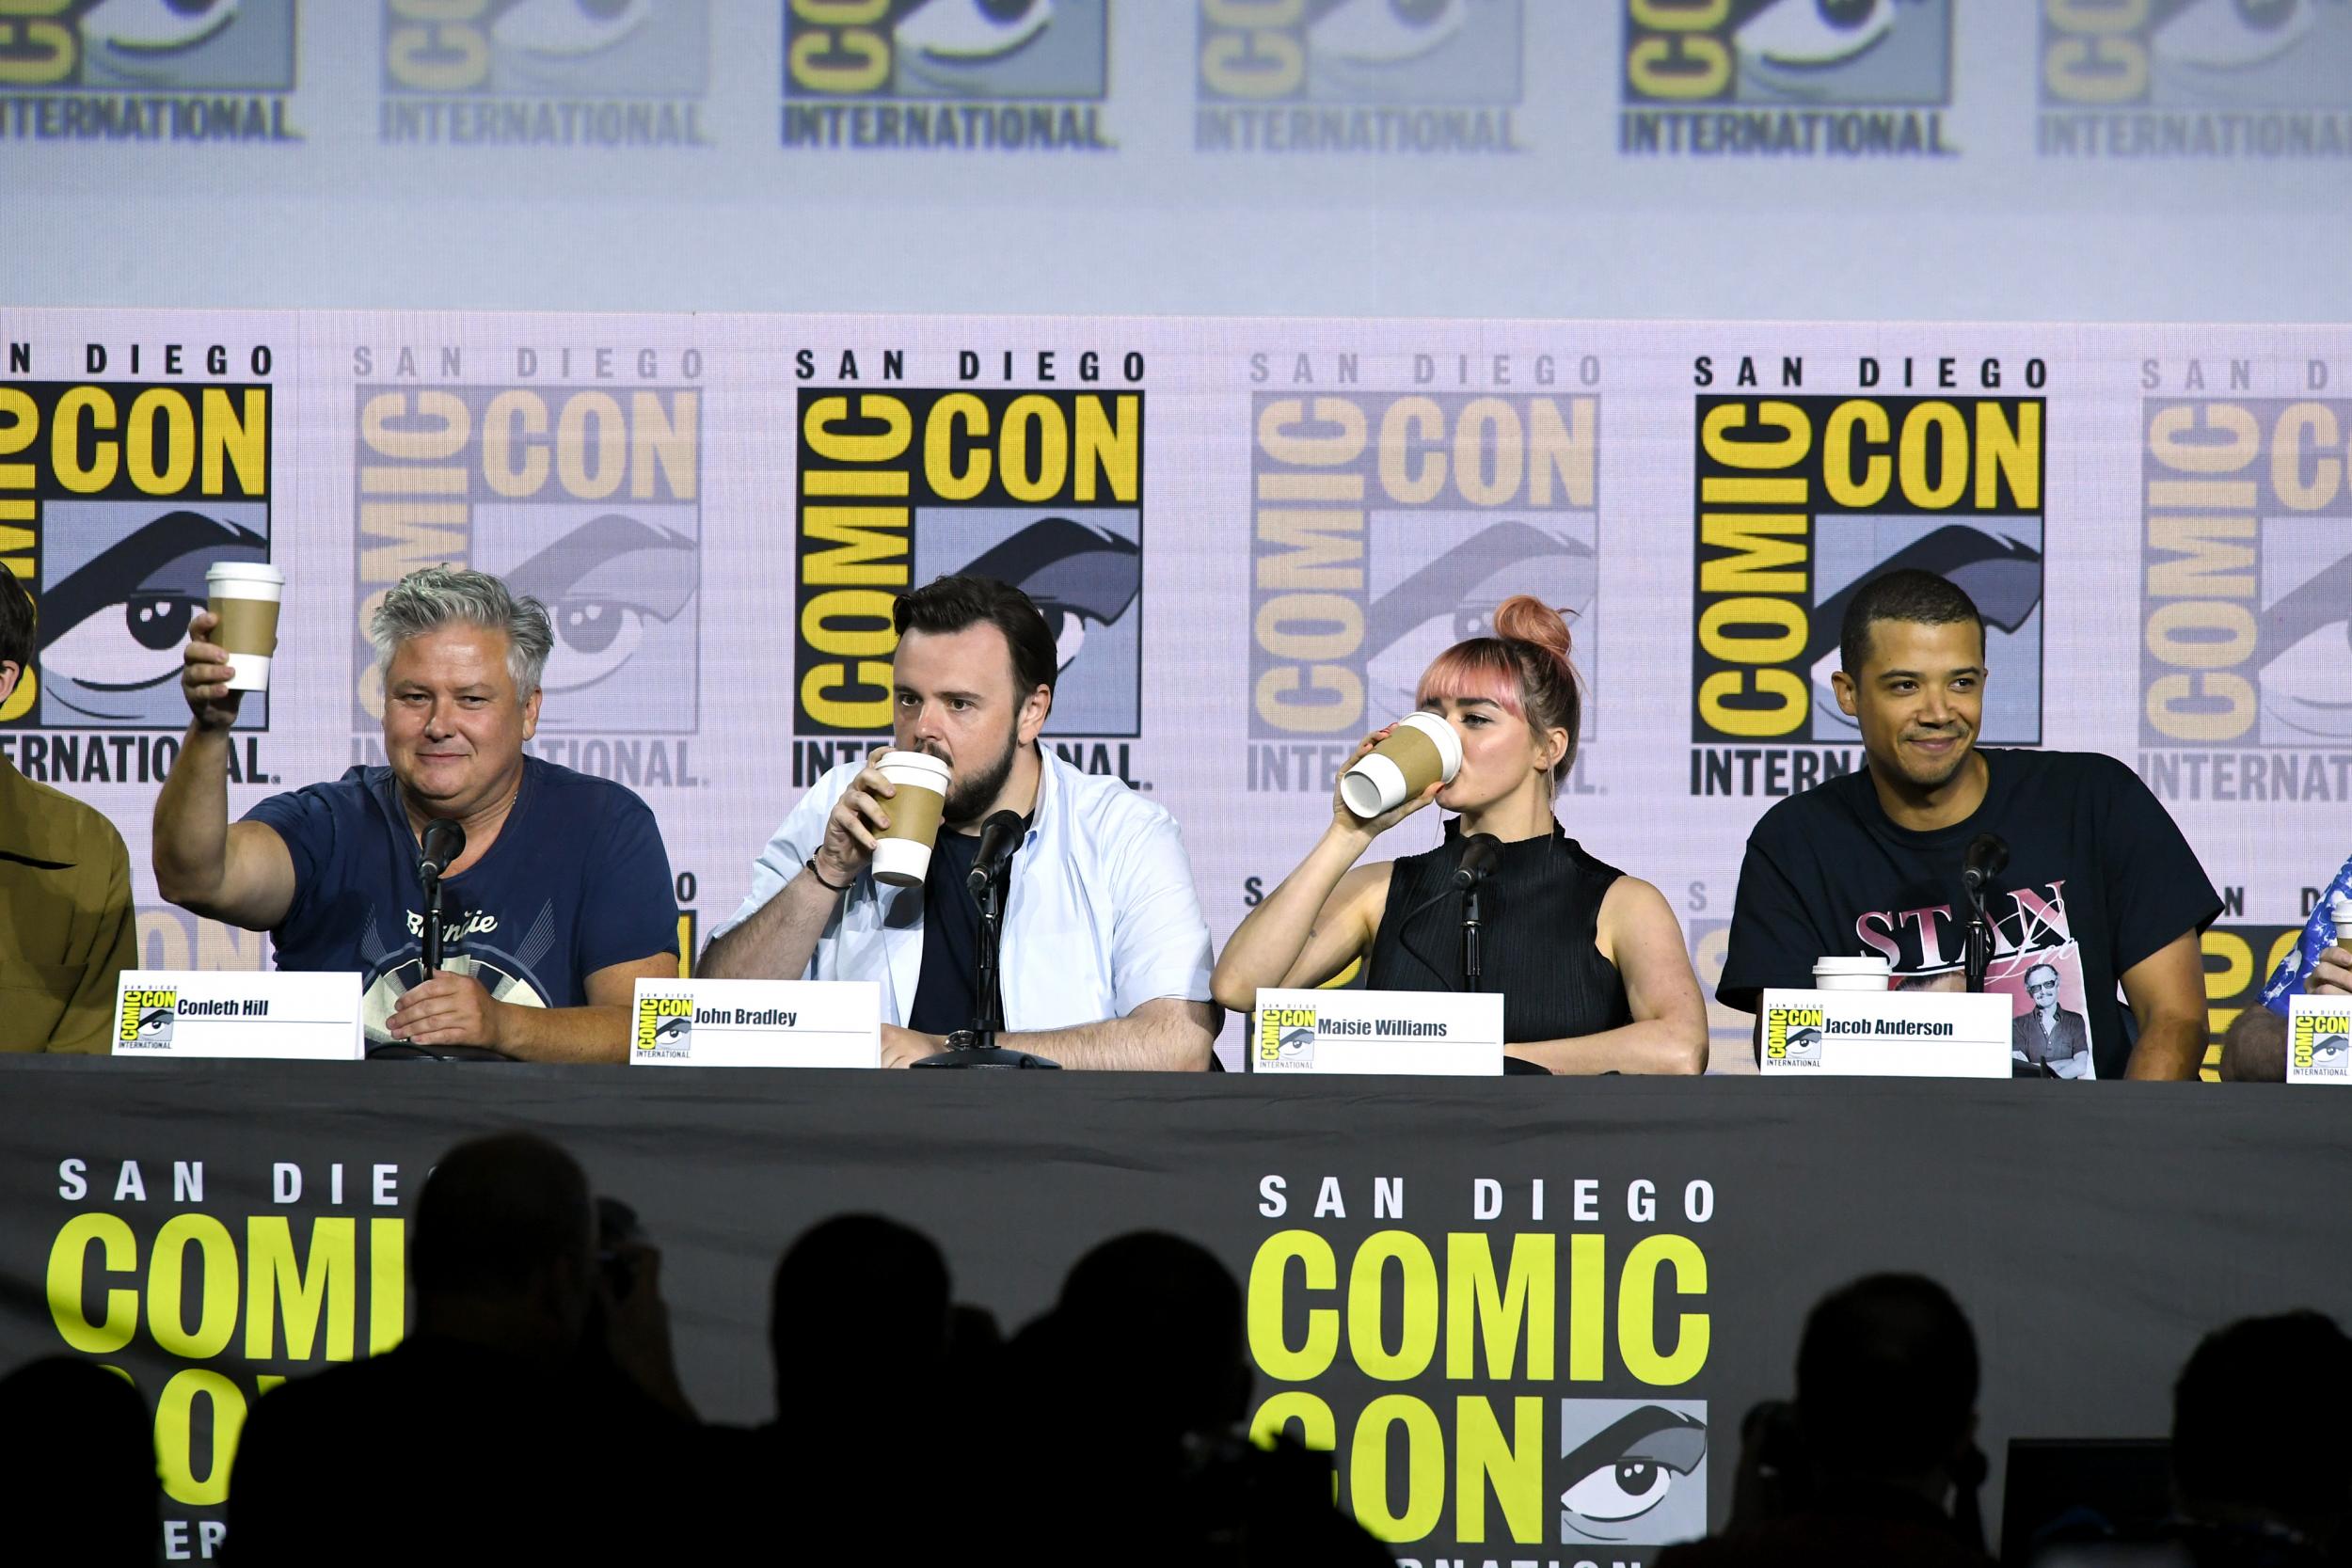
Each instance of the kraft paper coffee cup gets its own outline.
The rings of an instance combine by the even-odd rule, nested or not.
[[[1824,957],[1818,959],[1814,967],[1815,989],[1825,990],[1885,991],[1891,989],[1891,964],[1883,957]]]
[[[230,691],[267,690],[285,580],[282,570],[264,562],[215,562],[207,569],[208,609],[219,621],[210,639],[227,651],[233,673],[226,685]]]
[[[881,802],[891,822],[879,837],[873,862],[875,879],[895,886],[918,886],[923,884],[937,834],[950,775],[949,765],[927,754],[895,750],[879,755],[873,764],[897,792]]]
[[[1351,812],[1361,817],[1372,818],[1417,796],[1434,783],[1454,781],[1464,759],[1459,736],[1449,721],[1430,713],[1415,713],[1401,720],[1389,736],[1344,774],[1340,784],[1342,798]]]

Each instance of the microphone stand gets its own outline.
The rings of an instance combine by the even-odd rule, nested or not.
[[[1971,915],[1965,929],[1964,964],[1966,990],[1972,993],[1982,993],[1994,944],[1992,926],[1985,910],[1985,894],[1981,884],[1965,886],[1964,891],[1971,907]]]
[[[914,1062],[912,1067],[932,1069],[1060,1069],[1060,1063],[997,1043],[1004,1022],[1001,979],[1002,918],[1008,895],[1010,858],[998,864],[974,895],[980,917],[976,945],[975,1010],[972,1026],[948,1037],[947,1049]]]
[[[1479,872],[1464,891],[1464,910],[1462,927],[1462,965],[1465,991],[1479,991],[1482,975],[1481,934],[1483,922],[1481,899],[1485,872]]]
[[[443,962],[444,893],[442,877],[438,870],[428,863],[421,868],[425,906],[421,962],[424,977],[428,978],[441,970]]]

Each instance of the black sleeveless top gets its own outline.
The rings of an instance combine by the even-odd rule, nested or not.
[[[1597,912],[1607,890],[1624,873],[1589,856],[1555,824],[1551,835],[1502,845],[1500,858],[1482,889],[1481,990],[1504,994],[1504,1040],[1514,1043],[1580,1037],[1632,1022],[1621,974],[1595,947]],[[1433,850],[1394,861],[1387,899],[1370,956],[1365,984],[1374,990],[1462,990],[1463,894],[1449,887],[1465,847],[1455,822],[1447,823],[1447,841]],[[1506,1057],[1510,1071],[1527,1072],[1534,1065]]]

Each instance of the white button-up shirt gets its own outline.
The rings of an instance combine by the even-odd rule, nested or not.
[[[1001,983],[1009,1031],[1040,1031],[1124,1017],[1144,1003],[1163,996],[1207,1002],[1214,954],[1175,820],[1114,777],[1087,774],[1041,750],[1041,779],[1029,832],[1013,862],[1003,931]],[[880,981],[883,1022],[903,1024],[914,1001],[922,968],[924,888],[880,885],[867,867],[843,895],[802,979]],[[712,933],[714,939],[750,917],[798,874],[821,843],[831,811],[865,764],[854,760],[831,768],[789,814],[755,862],[750,894],[733,917]]]

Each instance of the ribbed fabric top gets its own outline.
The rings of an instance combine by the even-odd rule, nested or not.
[[[1588,855],[1555,825],[1549,836],[1502,844],[1497,864],[1482,888],[1481,991],[1504,994],[1504,1039],[1516,1043],[1585,1036],[1632,1022],[1621,974],[1594,946],[1598,909],[1608,888],[1624,873]],[[1445,842],[1430,851],[1396,860],[1370,959],[1366,986],[1381,990],[1462,990],[1463,894],[1447,886],[1464,853],[1464,841],[1450,822]]]

